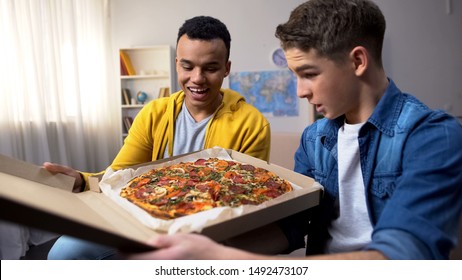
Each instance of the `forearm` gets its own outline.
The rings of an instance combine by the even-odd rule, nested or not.
[[[358,251],[342,253],[331,254],[319,255],[307,256],[307,258],[305,259],[320,260],[385,260],[388,258],[380,252],[378,251],[371,250],[369,251]]]
[[[377,251],[358,251],[342,253],[307,256],[297,257],[292,257],[289,255],[268,255],[256,254],[229,247],[225,247],[221,252],[220,256],[217,257],[220,259],[243,259],[262,260],[266,259],[271,260],[291,260],[295,259],[308,260],[388,260],[381,252]]]
[[[202,235],[196,234],[177,234],[173,235],[159,235],[150,240],[147,244],[158,249],[144,253],[126,253],[120,256],[127,259],[174,259],[183,260],[192,259],[196,260],[205,259],[239,260],[288,259],[296,259],[287,255],[269,255],[257,254],[216,243],[210,239]],[[382,260],[387,258],[378,251],[370,251],[364,251],[327,255],[321,255],[299,258],[297,259],[342,260],[350,259],[363,260]]]
[[[355,251],[353,252],[340,253],[332,254],[314,255],[310,256],[296,257],[292,257],[289,255],[282,256],[282,255],[275,256],[271,256],[259,255],[248,253],[249,254],[236,253],[236,257],[243,259],[291,259],[314,260],[388,260],[381,252],[377,251]]]

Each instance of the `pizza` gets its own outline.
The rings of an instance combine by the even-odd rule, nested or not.
[[[243,205],[257,205],[277,197],[292,190],[292,186],[288,181],[265,169],[234,161],[215,158],[199,159],[193,162],[182,162],[165,167],[153,169],[130,180],[128,184],[122,189],[119,195],[146,211],[154,217],[167,220],[192,214],[221,206],[237,207]]]

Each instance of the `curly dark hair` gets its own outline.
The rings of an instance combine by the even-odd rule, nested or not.
[[[281,42],[282,49],[297,48],[304,51],[314,49],[320,55],[328,58],[334,61],[342,61],[344,55],[356,46],[363,46],[370,52],[375,62],[382,67],[382,50],[383,42],[386,26],[386,21],[381,11],[377,5],[371,1],[367,0],[310,0],[300,5],[292,11],[289,19],[286,23],[278,25],[276,31],[275,35]]]
[[[229,59],[230,53],[230,47],[231,37],[226,25],[219,20],[215,18],[208,16],[199,16],[186,20],[179,30],[177,38],[177,45],[180,38],[185,34],[191,39],[204,40],[208,41],[209,40],[218,39],[222,39],[227,49],[227,60]]]

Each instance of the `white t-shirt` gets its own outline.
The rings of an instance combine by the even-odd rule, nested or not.
[[[370,221],[366,204],[365,188],[360,163],[360,158],[358,138],[359,130],[365,123],[349,125],[345,123],[339,130],[338,137],[338,169],[339,191],[339,200],[340,214],[338,218],[332,222],[331,226],[328,230],[332,238],[329,242],[326,249],[327,253],[334,253],[360,250],[371,241],[372,226]]]
[[[173,151],[173,156],[196,151],[200,150],[204,148],[205,138],[205,134],[207,126],[209,122],[212,118],[213,114],[208,117],[200,122],[196,122],[189,112],[184,101],[182,107],[182,108],[176,120],[175,125],[175,131]],[[168,158],[168,147],[164,153],[164,158]]]

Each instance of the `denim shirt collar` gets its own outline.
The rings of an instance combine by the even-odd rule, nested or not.
[[[404,101],[404,97],[401,91],[397,87],[392,79],[388,78],[389,83],[384,94],[379,101],[379,102],[367,122],[375,126],[381,132],[391,137],[394,136],[394,127],[396,126],[399,114],[402,109]],[[337,134],[338,130],[343,124],[346,117],[343,115],[333,120],[326,120],[326,122],[319,122],[320,127],[321,141],[326,148],[330,150],[337,144]]]

